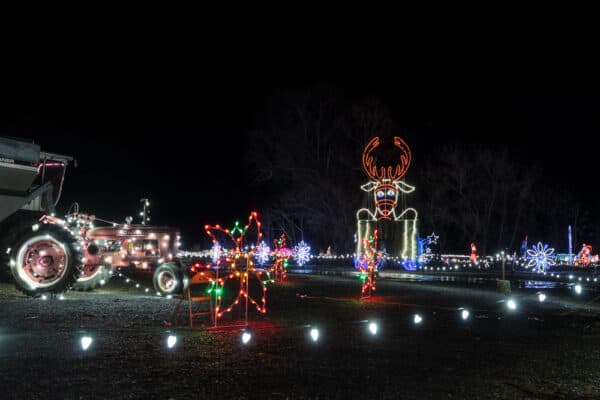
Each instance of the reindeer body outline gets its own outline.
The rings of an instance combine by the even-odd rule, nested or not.
[[[404,140],[397,136],[393,138],[394,146],[400,149],[401,153],[399,161],[395,166],[376,166],[371,152],[381,144],[381,139],[377,136],[371,139],[365,147],[362,157],[363,170],[371,180],[361,186],[361,190],[374,193],[375,209],[361,208],[356,213],[359,239],[368,235],[372,229],[368,222],[376,222],[380,220],[388,220],[396,222],[403,221],[404,225],[403,247],[401,257],[415,259],[417,255],[416,234],[416,224],[419,213],[412,207],[404,209],[398,216],[396,211],[400,193],[407,194],[411,193],[416,189],[402,180],[410,164],[412,158],[410,149]],[[360,244],[357,248],[357,256],[361,253]]]

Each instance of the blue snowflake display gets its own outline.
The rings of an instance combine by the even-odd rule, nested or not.
[[[417,269],[417,262],[414,260],[408,259],[406,259],[402,261],[402,265],[405,270],[410,271],[416,271]]]
[[[532,246],[532,249],[527,249],[527,259],[529,260],[527,264],[527,268],[533,268],[533,270],[540,272],[546,272],[550,266],[555,265],[555,261],[554,248],[549,248],[548,245],[545,245],[540,242],[538,242],[537,246]]]

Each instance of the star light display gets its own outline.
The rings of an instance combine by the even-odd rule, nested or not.
[[[292,255],[292,250],[288,247],[286,234],[282,233],[280,237],[274,241],[275,249],[274,247],[273,255],[275,259],[272,269],[274,276],[274,280],[277,282],[281,282],[286,278],[287,274],[287,270],[289,259]]]
[[[371,180],[360,187],[364,192],[372,192],[375,205],[375,209],[361,208],[356,212],[358,237],[357,246],[357,255],[361,254],[363,250],[363,239],[372,235],[376,221],[386,220],[403,224],[403,233],[399,247],[399,256],[413,260],[417,259],[418,254],[417,247],[417,211],[413,208],[406,208],[397,214],[400,193],[407,194],[414,191],[415,187],[407,184],[402,180],[411,162],[411,154],[409,146],[401,138],[396,136],[393,140],[393,144],[400,151],[399,162],[394,165],[378,166],[372,152],[380,146],[381,142],[380,137],[373,137],[365,146],[362,156],[362,162],[363,170]]]
[[[439,235],[436,235],[433,231],[432,234],[428,236],[427,237],[428,245],[435,244],[437,244],[438,238],[439,240]]]
[[[311,248],[303,240],[294,247],[293,252],[293,256],[295,260],[297,265],[302,266],[306,264],[310,259],[310,252]]]
[[[433,256],[433,252],[430,246],[438,244],[439,235],[436,235],[433,231],[430,235],[424,238],[418,238],[418,244],[419,248],[418,252],[419,256],[418,259],[419,263],[427,262],[431,260]],[[403,265],[406,270],[412,270],[413,264],[416,270],[416,263],[407,262],[403,262]]]
[[[363,250],[361,256],[355,260],[356,267],[359,271],[359,278],[362,283],[361,292],[361,298],[366,298],[371,296],[372,292],[376,290],[375,280],[377,271],[383,259],[381,253],[377,251],[378,231],[376,228],[371,237],[363,239]]]
[[[252,212],[249,217],[248,224],[243,227],[237,222],[232,230],[224,228],[219,225],[211,226],[206,224],[205,231],[213,239],[213,244],[217,243],[217,234],[223,235],[232,242],[233,248],[227,252],[223,252],[221,256],[217,261],[215,266],[216,273],[215,277],[209,277],[210,284],[207,293],[215,298],[213,314],[214,325],[217,326],[219,320],[224,314],[232,311],[236,306],[240,306],[240,311],[244,313],[244,322],[247,326],[249,304],[254,305],[259,312],[263,314],[267,313],[266,306],[267,283],[272,282],[269,272],[257,270],[254,264],[253,260],[261,238],[262,238],[261,223],[258,219],[258,212]],[[223,295],[225,282],[231,279],[239,279],[239,290],[232,303],[227,306],[223,306]],[[249,279],[251,274],[255,276],[260,283],[262,290],[260,301],[252,298],[249,292]],[[256,242],[249,247],[245,241],[250,228],[256,229]],[[228,266],[229,273],[222,277],[218,276],[223,263]]]
[[[555,264],[554,248],[549,248],[548,245],[538,242],[537,245],[532,246],[532,248],[527,250],[527,260],[528,258],[527,268],[533,268],[533,270],[540,272],[546,272],[550,266],[556,265]]]

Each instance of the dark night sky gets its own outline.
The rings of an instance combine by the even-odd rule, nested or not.
[[[105,4],[59,8],[33,6],[10,14],[10,23],[5,25],[4,73],[0,92],[9,106],[2,109],[0,134],[35,139],[45,150],[75,155],[80,167],[69,171],[62,207],[78,199],[84,209],[105,217],[120,219],[137,211],[139,197],[148,196],[154,201],[155,222],[178,225],[200,236],[205,222],[227,222],[260,204],[260,199],[245,196],[246,180],[239,159],[243,156],[246,134],[272,97],[288,88],[332,87],[351,101],[374,95],[389,107],[397,125],[405,128],[405,139],[411,144],[416,163],[431,142],[507,143],[518,157],[542,162],[547,181],[560,180],[583,196],[587,189],[598,195],[594,177],[596,151],[592,141],[600,125],[596,111],[599,107],[596,17],[593,11],[569,9],[548,3],[511,9],[463,7],[452,3],[424,9],[387,10],[370,8],[310,9],[301,3],[292,8],[209,9],[203,6],[187,9],[166,4],[156,9],[140,3],[112,8]]]

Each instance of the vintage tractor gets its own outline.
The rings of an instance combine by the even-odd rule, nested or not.
[[[116,269],[129,268],[149,271],[153,271],[153,284],[157,292],[165,295],[179,293],[185,288],[187,281],[187,274],[178,256],[180,235],[178,229],[171,227],[150,226],[143,224],[133,224],[129,223],[121,224],[99,219],[94,216],[80,213],[76,209],[75,213],[69,213],[65,220],[50,216],[45,217],[45,221],[52,224],[67,227],[78,240],[83,252],[82,273],[74,287],[86,290],[95,288],[105,283]],[[106,226],[95,226],[98,222],[106,224]]]
[[[95,217],[79,213],[77,209],[64,219],[54,217],[54,211],[62,190],[67,165],[73,161],[73,157],[42,152],[39,145],[21,140],[0,137],[0,266],[3,271],[7,265],[18,289],[28,295],[35,296],[45,293],[58,293],[70,288],[81,290],[90,290],[106,282],[117,267],[129,267],[151,269],[154,273],[154,285],[157,291],[163,294],[177,293],[183,290],[186,280],[180,263],[177,257],[178,231],[174,228],[111,223],[103,227],[94,227]]]

